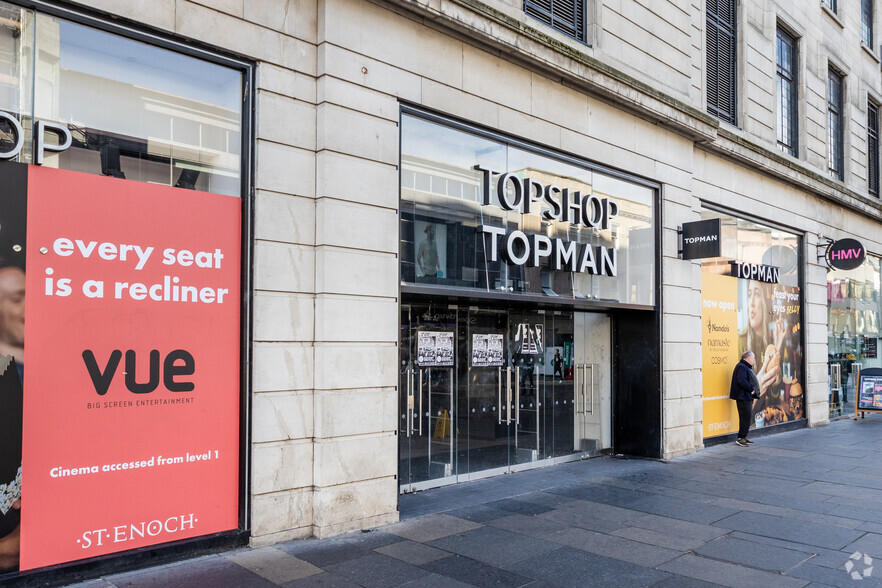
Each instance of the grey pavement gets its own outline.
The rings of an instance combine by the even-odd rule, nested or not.
[[[114,575],[78,585],[83,587],[224,586],[246,587],[539,586],[772,587],[833,586],[879,587],[882,583],[882,416],[873,415],[863,421],[839,420],[824,428],[801,430],[755,438],[756,443],[747,449],[728,443],[668,462],[610,457],[594,459],[471,482],[400,497],[401,521],[384,527],[325,540],[299,540],[256,549],[245,548],[148,569]]]

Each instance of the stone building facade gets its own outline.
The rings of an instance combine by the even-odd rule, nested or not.
[[[707,11],[704,1],[584,0],[584,43],[526,14],[520,0],[156,0],[146,1],[88,0],[61,7],[134,30],[253,62],[253,191],[253,216],[244,246],[254,256],[247,299],[252,314],[243,334],[251,355],[246,410],[247,496],[243,497],[249,541],[254,546],[310,536],[325,537],[398,521],[402,397],[401,306],[422,296],[402,278],[402,111],[408,109],[506,137],[654,184],[658,199],[654,214],[656,297],[642,309],[657,326],[658,377],[639,391],[656,430],[637,453],[666,459],[703,450],[706,438],[703,392],[702,307],[703,261],[681,259],[678,230],[683,224],[723,213],[797,236],[795,280],[803,296],[798,325],[802,332],[804,409],[796,425],[821,426],[829,420],[827,267],[822,257],[828,239],[855,237],[874,255],[882,254],[880,197],[868,194],[868,101],[882,104],[879,47],[861,43],[861,3],[842,3],[837,13],[820,3],[737,0],[736,125],[707,114]],[[776,33],[781,27],[797,40],[797,156],[779,149],[776,83]],[[829,173],[828,72],[832,66],[844,79],[844,168],[841,181]],[[612,401],[613,421],[621,425],[633,417]],[[627,321],[628,308],[611,304],[614,320]],[[476,303],[460,292],[460,309]],[[619,451],[615,427],[609,449]]]

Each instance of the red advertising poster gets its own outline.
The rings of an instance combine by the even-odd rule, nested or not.
[[[241,200],[233,197],[29,165],[27,173],[26,304],[20,500],[21,539],[20,568],[24,570],[233,529],[238,525],[240,242]]]

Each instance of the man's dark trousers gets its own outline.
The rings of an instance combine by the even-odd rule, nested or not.
[[[737,409],[739,417],[739,427],[738,438],[742,439],[747,437],[749,431],[753,400],[736,400]]]

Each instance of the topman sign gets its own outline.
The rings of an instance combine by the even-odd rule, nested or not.
[[[611,219],[618,215],[618,205],[613,200],[592,195],[582,196],[579,191],[574,191],[551,184],[547,185],[528,177],[520,178],[513,173],[497,171],[477,165],[473,168],[483,173],[483,205],[492,205],[492,191],[495,191],[500,208],[507,211],[518,211],[523,214],[538,213],[545,221],[557,220],[588,228],[605,230],[609,228]],[[617,252],[615,248],[585,244],[539,234],[528,235],[519,229],[509,232],[503,227],[481,224],[477,230],[485,236],[488,261],[497,261],[500,257],[509,264],[536,267],[548,263],[552,269],[583,273],[608,275],[613,277],[617,276]]]

